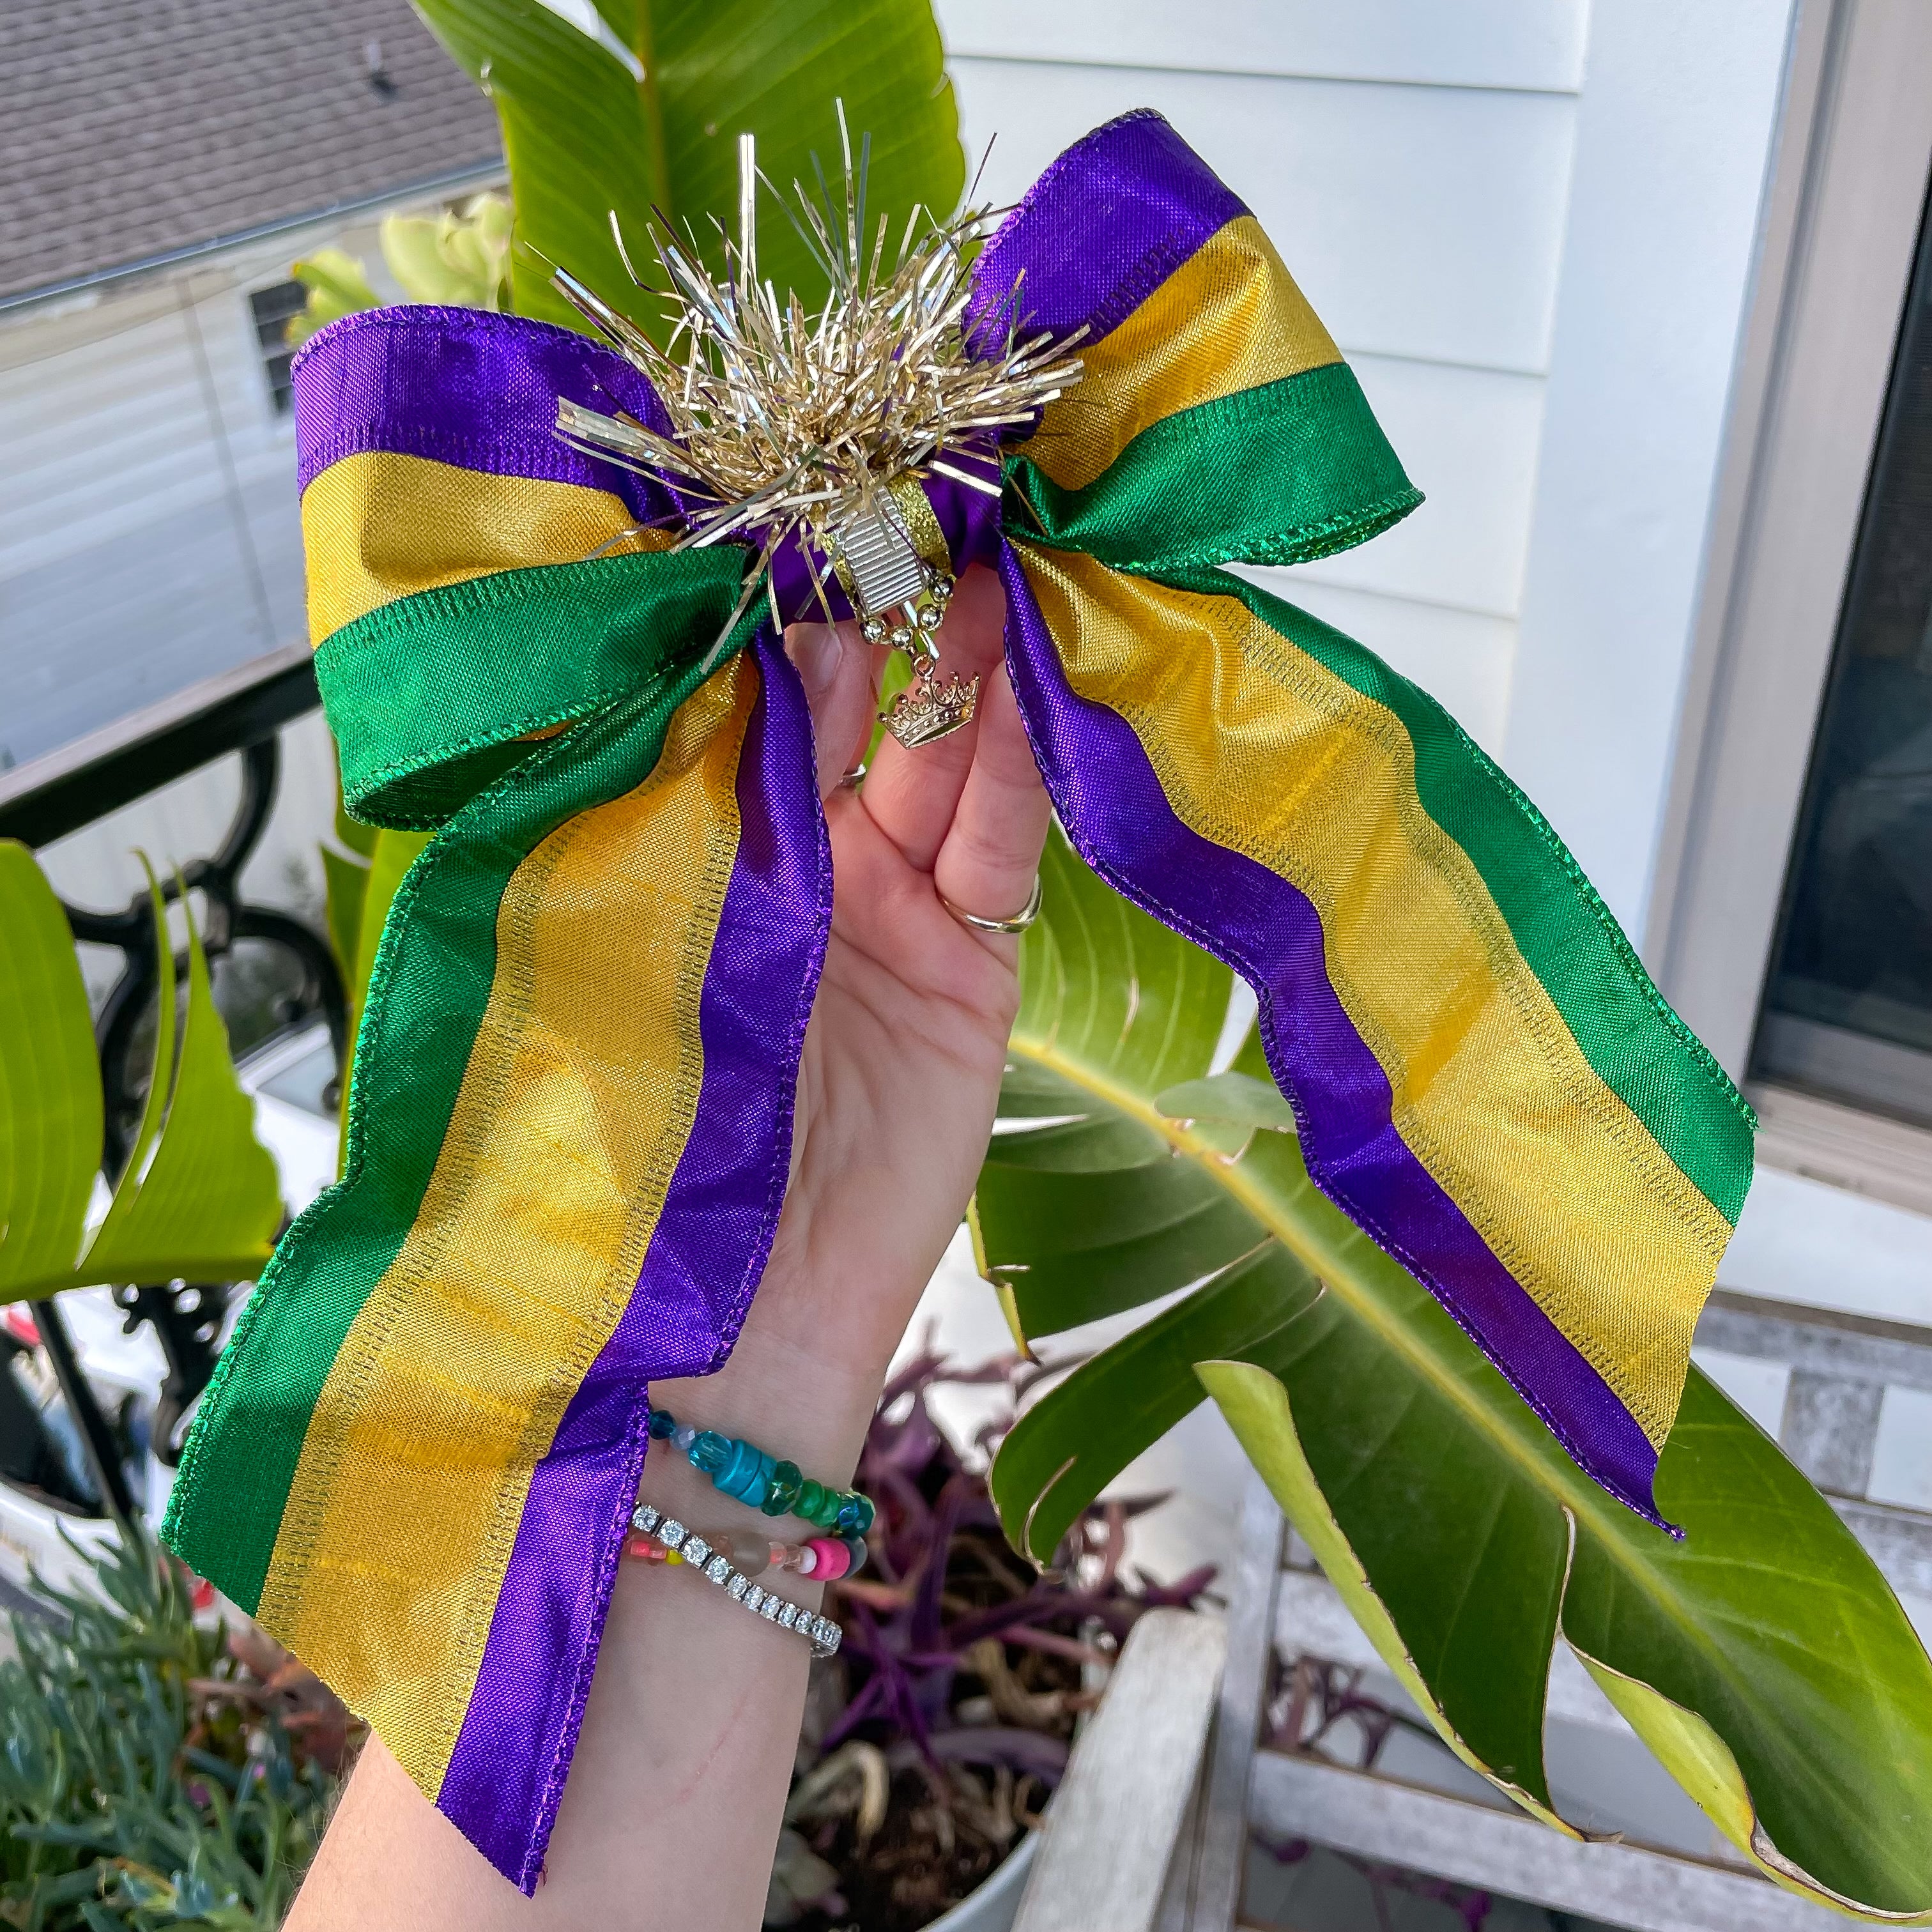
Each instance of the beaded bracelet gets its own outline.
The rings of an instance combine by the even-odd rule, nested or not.
[[[706,1527],[697,1532],[712,1552],[726,1556],[742,1573],[754,1578],[771,1568],[785,1570],[827,1583],[856,1574],[862,1567],[868,1552],[862,1538],[818,1538],[796,1544],[772,1540],[754,1532]],[[643,1533],[632,1538],[626,1553],[643,1561],[679,1564],[684,1560],[676,1549],[666,1546],[659,1538]]]
[[[722,1492],[772,1517],[793,1513],[837,1536],[862,1536],[874,1520],[874,1508],[870,1499],[856,1490],[837,1491],[802,1476],[796,1464],[776,1460],[748,1442],[677,1423],[668,1412],[653,1408],[649,1416],[650,1435],[655,1440],[668,1440]]]
[[[688,1531],[676,1519],[664,1517],[651,1505],[640,1504],[632,1516],[633,1527],[646,1534],[653,1534],[680,1562],[724,1589],[727,1595],[756,1615],[808,1638],[817,1657],[828,1658],[836,1653],[842,1640],[842,1628],[833,1620],[816,1614],[754,1583],[698,1534]]]

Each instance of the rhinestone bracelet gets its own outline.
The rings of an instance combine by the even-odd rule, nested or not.
[[[694,1569],[748,1610],[808,1639],[816,1657],[829,1658],[837,1652],[843,1636],[841,1625],[763,1588],[734,1567],[728,1559],[675,1519],[665,1517],[650,1504],[640,1504],[632,1515],[633,1526],[680,1554],[684,1567]]]

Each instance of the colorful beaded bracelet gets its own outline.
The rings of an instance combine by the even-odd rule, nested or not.
[[[870,1499],[856,1490],[838,1491],[802,1477],[796,1464],[777,1460],[748,1442],[678,1423],[668,1412],[653,1408],[649,1416],[649,1432],[655,1440],[668,1440],[722,1492],[772,1517],[792,1513],[837,1536],[862,1536],[874,1520],[874,1508]]]
[[[772,1568],[822,1582],[832,1582],[859,1572],[868,1554],[864,1540],[857,1538],[820,1538],[794,1544],[771,1539],[752,1531],[705,1528],[696,1532],[710,1551],[727,1556],[742,1574],[754,1577]],[[678,1564],[684,1560],[677,1550],[650,1534],[640,1534],[632,1538],[626,1552],[635,1559]]]
[[[842,1628],[833,1620],[816,1614],[754,1583],[698,1533],[688,1531],[676,1519],[664,1517],[651,1505],[640,1504],[634,1513],[632,1522],[639,1532],[653,1535],[670,1551],[677,1552],[681,1563],[722,1588],[730,1598],[766,1620],[808,1638],[817,1657],[828,1658],[836,1653],[842,1640]]]

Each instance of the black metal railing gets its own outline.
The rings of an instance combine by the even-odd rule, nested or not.
[[[166,900],[195,895],[203,949],[212,965],[244,940],[276,947],[295,969],[276,1016],[284,1029],[326,1021],[340,1078],[346,1046],[346,1005],[341,976],[326,938],[298,919],[244,898],[240,874],[266,832],[274,808],[280,769],[279,728],[318,706],[311,656],[306,646],[293,646],[200,684],[44,757],[0,773],[0,837],[43,847],[226,755],[240,754],[240,800],[214,852],[187,860],[161,882]],[[105,1106],[102,1171],[110,1184],[118,1179],[132,1146],[142,1102],[145,1071],[138,1064],[160,977],[153,920],[145,891],[114,912],[64,907],[76,940],[118,949],[124,962],[95,1019]],[[179,1455],[182,1420],[208,1382],[235,1284],[176,1282],[116,1285],[129,1333],[144,1321],[154,1328],[167,1366],[150,1426],[154,1453],[170,1464]],[[56,1298],[33,1306],[38,1338],[80,1438],[100,1503],[107,1514],[124,1520],[134,1507],[125,1475],[125,1432],[102,1412]],[[46,1477],[58,1462],[28,1432],[45,1427],[10,1374],[0,1373],[0,1444],[9,1444],[8,1480],[59,1508],[86,1512],[90,1499]],[[18,1336],[0,1332],[0,1350],[10,1354],[32,1345]]]

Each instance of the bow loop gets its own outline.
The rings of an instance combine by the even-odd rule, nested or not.
[[[1338,349],[1253,216],[1160,117],[1142,112],[1108,123],[1056,161],[986,250],[976,274],[975,325],[982,342],[1006,328],[1079,340],[1082,380],[1048,406],[1009,466],[1011,533],[1084,552],[1118,569],[1149,573],[1237,562],[1292,564],[1354,546],[1398,520],[1420,502]]]

